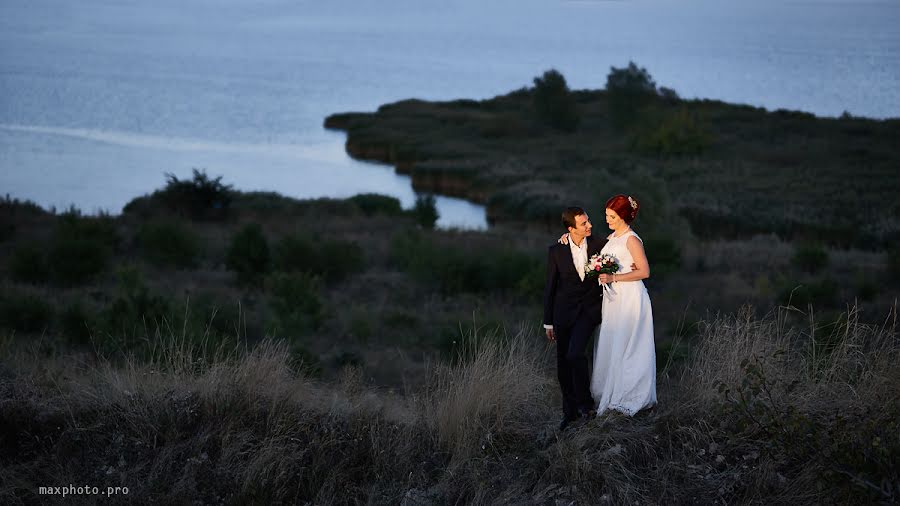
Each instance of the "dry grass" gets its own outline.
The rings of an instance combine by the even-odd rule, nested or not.
[[[512,441],[497,441],[498,437],[528,440],[554,412],[550,407],[548,393],[556,388],[546,369],[547,357],[535,349],[534,336],[522,330],[509,340],[492,332],[481,336],[477,328],[468,334],[459,351],[456,365],[441,364],[436,367],[430,384],[424,394],[422,409],[425,425],[436,435],[439,442],[449,448],[456,462],[471,458],[474,454]]]
[[[325,504],[694,504],[698,503],[769,504],[896,500],[898,389],[898,343],[894,317],[878,326],[860,324],[851,308],[840,325],[824,328],[813,321],[801,328],[788,323],[794,309],[757,319],[750,311],[705,322],[691,357],[682,367],[666,367],[659,379],[660,407],[632,418],[609,414],[559,434],[555,429],[559,401],[547,348],[534,333],[485,334],[473,329],[455,360],[432,366],[429,382],[402,395],[366,387],[358,369],[346,368],[338,381],[325,384],[297,374],[284,343],[267,340],[250,349],[223,349],[200,352],[176,338],[163,340],[153,361],[120,363],[67,356],[46,356],[37,345],[25,350],[4,344],[0,383],[0,499],[5,505],[42,502],[37,486],[73,483],[130,487],[129,502],[217,504],[278,503]],[[762,371],[764,389],[754,398],[752,387],[762,384],[750,364]],[[735,403],[738,394],[752,396],[750,405]]]

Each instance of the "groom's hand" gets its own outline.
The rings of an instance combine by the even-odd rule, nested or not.
[[[545,329],[548,341],[553,342],[556,340],[555,334],[553,328],[547,328],[549,329]]]

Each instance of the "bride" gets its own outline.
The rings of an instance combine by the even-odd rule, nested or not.
[[[615,274],[600,274],[598,282],[605,285],[602,307],[602,321],[598,329],[591,382],[591,393],[597,405],[597,414],[613,409],[629,416],[656,404],[656,372],[654,335],[651,302],[642,280],[649,277],[650,271],[642,241],[630,226],[636,217],[639,207],[637,200],[630,196],[616,195],[606,202],[606,221],[612,232],[600,253],[613,255],[620,269]]]

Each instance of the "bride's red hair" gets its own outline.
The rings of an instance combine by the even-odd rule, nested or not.
[[[632,197],[620,194],[612,197],[606,203],[605,208],[614,210],[627,224],[632,223],[636,217],[639,207],[640,207],[638,201]]]

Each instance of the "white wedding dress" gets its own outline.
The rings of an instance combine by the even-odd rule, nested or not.
[[[631,416],[640,410],[656,405],[656,366],[654,333],[651,303],[646,289],[642,281],[627,281],[608,284],[604,292],[602,308],[602,321],[597,332],[590,393],[598,404],[597,414],[612,409]],[[609,242],[602,248],[602,253],[609,253],[617,259],[620,267],[618,274],[630,273],[633,259],[625,244],[630,235],[640,239],[632,230],[619,237],[609,236]]]

